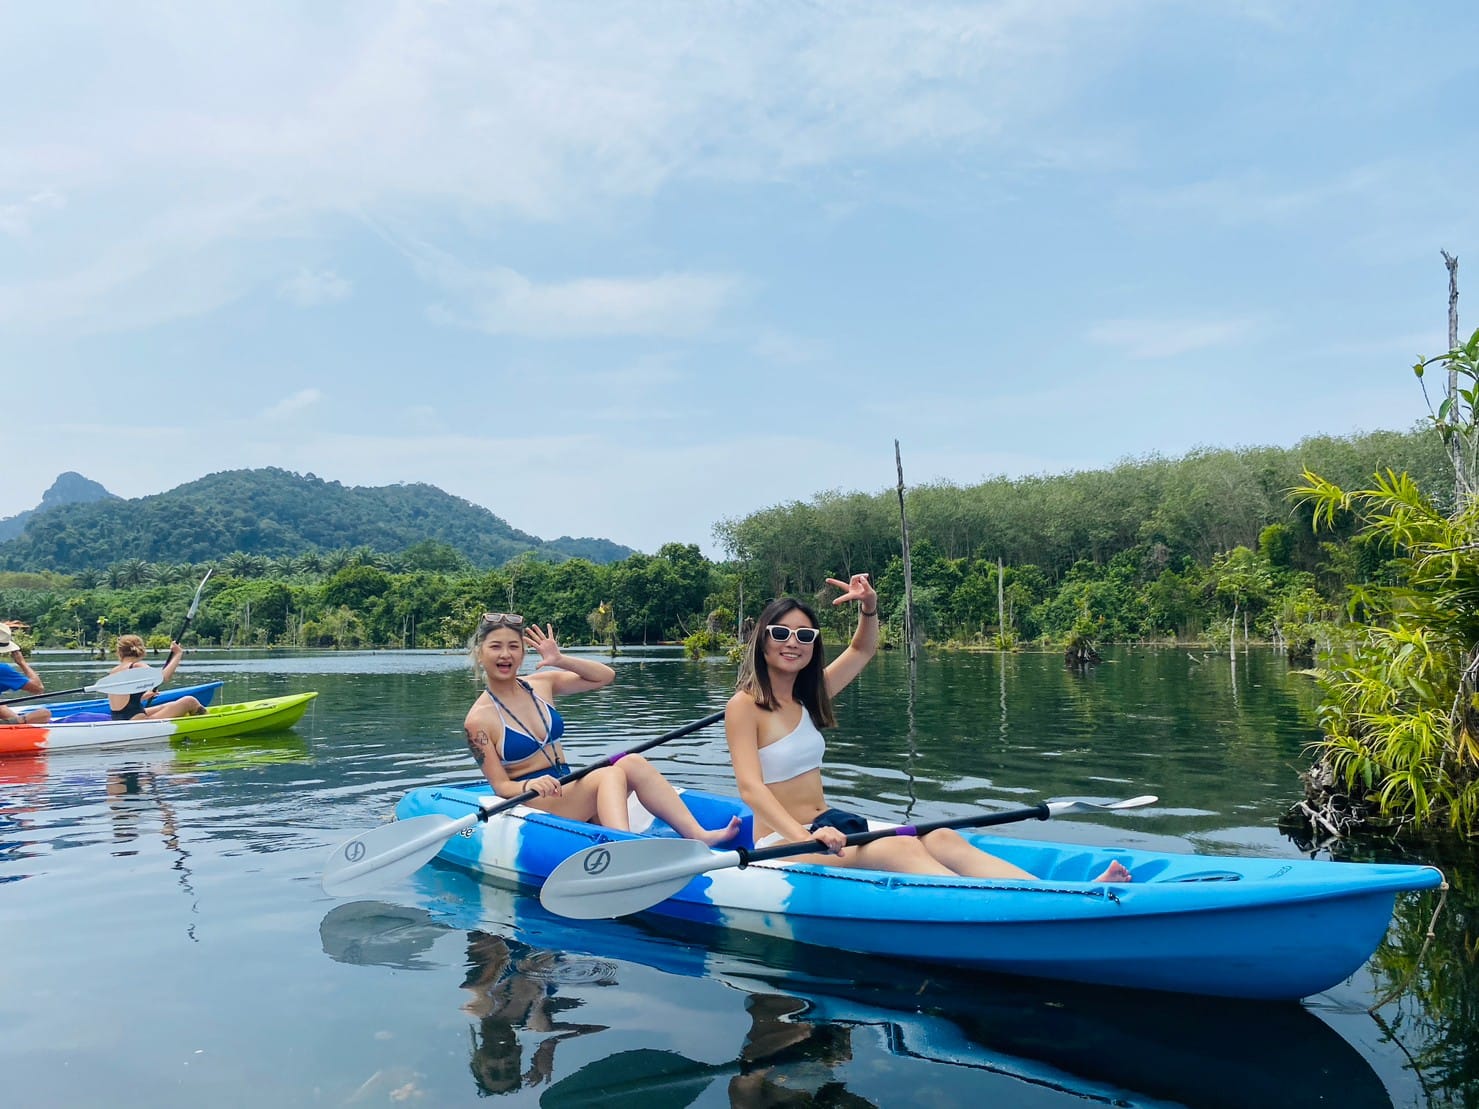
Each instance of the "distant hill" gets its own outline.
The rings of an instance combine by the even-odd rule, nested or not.
[[[514,528],[488,510],[426,484],[356,487],[274,468],[217,472],[161,494],[123,501],[79,475],[65,475],[102,492],[87,503],[46,504],[32,512],[14,537],[0,544],[0,569],[75,571],[104,568],[131,558],[155,562],[207,562],[237,552],[273,557],[364,546],[389,554],[430,539],[457,548],[478,568],[497,566],[522,553],[556,561],[576,556],[598,562],[618,561],[634,551],[605,539],[564,537],[548,542]]]
[[[61,474],[43,495],[40,505],[33,509],[23,511],[13,516],[0,519],[0,543],[13,539],[21,535],[27,523],[36,513],[69,504],[87,504],[109,499],[118,499],[102,485],[75,472],[68,471]]]

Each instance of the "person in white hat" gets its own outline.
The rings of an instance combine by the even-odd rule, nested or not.
[[[15,640],[10,623],[0,622],[0,656],[8,652],[14,665],[0,663],[0,691],[14,691],[23,690],[28,693],[44,693],[44,685],[40,677],[25,659],[22,649]],[[43,724],[50,720],[50,713],[48,709],[41,707],[29,711],[24,718],[24,723]],[[0,702],[0,723],[20,723],[23,718],[13,709]]]

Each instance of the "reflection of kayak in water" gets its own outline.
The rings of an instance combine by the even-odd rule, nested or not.
[[[110,771],[146,763],[157,772],[179,771],[208,772],[240,769],[262,765],[305,761],[310,757],[307,741],[292,732],[258,734],[247,738],[223,737],[161,741],[155,750],[146,746],[117,751],[88,749],[45,752],[0,758],[0,786],[40,785],[48,783],[98,784]]]
[[[425,957],[443,935],[457,945],[471,929],[496,932],[508,941],[609,967],[618,984],[635,976],[623,963],[682,977],[712,980],[744,992],[752,1016],[764,1006],[756,999],[780,995],[805,1004],[785,1021],[851,1030],[900,1063],[918,1061],[923,1082],[954,1073],[966,1089],[991,1075],[1013,1085],[1061,1092],[1106,1104],[1219,1106],[1337,1104],[1348,1108],[1392,1105],[1380,1080],[1360,1053],[1320,1018],[1302,1006],[1220,1001],[1019,980],[887,963],[747,936],[714,938],[711,931],[677,923],[573,922],[547,913],[533,897],[473,880],[450,869],[433,866],[421,870],[411,881],[436,911],[362,901],[336,907],[320,926],[324,950],[338,960],[407,968],[448,962]],[[558,1078],[559,1098],[545,1104],[667,1105],[688,1103],[674,1098],[751,1072],[760,1064],[742,1054],[724,1062],[705,1061],[691,1044],[679,1051],[648,1049],[618,1052]],[[602,1089],[608,1101],[586,1099]]]

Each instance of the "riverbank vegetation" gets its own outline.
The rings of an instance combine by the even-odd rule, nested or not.
[[[1449,465],[1446,481],[1419,481],[1409,472],[1387,467],[1360,486],[1343,485],[1311,469],[1296,494],[1313,512],[1313,524],[1321,531],[1343,531],[1358,525],[1353,541],[1382,554],[1383,572],[1351,588],[1351,608],[1360,620],[1352,635],[1336,640],[1320,673],[1322,740],[1309,778],[1312,819],[1334,833],[1375,825],[1398,830],[1448,828],[1469,835],[1479,833],[1479,498],[1479,334],[1477,330],[1466,344],[1415,366],[1419,377],[1434,363],[1451,374],[1446,399],[1433,414],[1429,439],[1443,444]]]

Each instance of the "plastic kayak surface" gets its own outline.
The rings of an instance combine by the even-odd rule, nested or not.
[[[71,718],[84,713],[109,713],[109,706],[107,697],[93,699],[18,706],[16,710],[23,715],[41,707],[50,709],[53,721]],[[196,685],[162,690],[149,702],[150,706],[177,700],[185,696],[194,696],[202,705],[209,706],[224,683],[220,680]]]
[[[28,753],[84,747],[100,747],[138,743],[174,737],[231,736],[286,729],[299,720],[318,693],[309,692],[209,707],[204,713],[171,719],[153,719],[142,717],[127,721],[50,722],[42,725],[22,724],[0,725],[0,755]]]
[[[944,963],[954,967],[1115,986],[1256,999],[1295,1000],[1333,987],[1361,967],[1386,936],[1398,892],[1437,888],[1444,878],[1435,867],[1234,856],[1205,856],[1013,839],[967,832],[968,839],[1040,877],[1037,881],[944,878],[831,868],[804,863],[760,863],[703,873],[650,911],[682,920],[878,957]],[[634,838],[633,834],[566,820],[523,806],[492,817],[446,842],[438,858],[497,881],[538,887],[561,860],[596,843]],[[456,819],[476,810],[486,783],[415,788],[397,804],[398,820],[437,813]],[[753,817],[738,800],[690,790],[682,797],[702,825],[717,828],[738,814],[744,825],[732,846],[749,846]],[[1135,877],[1132,883],[1093,883],[1113,859],[1125,864]],[[642,834],[675,835],[657,821]]]

